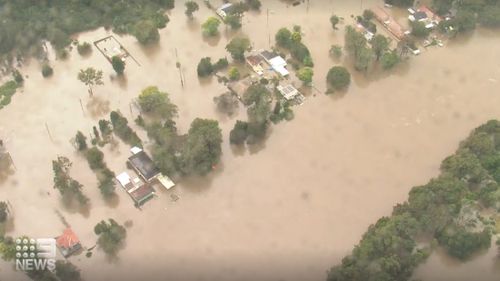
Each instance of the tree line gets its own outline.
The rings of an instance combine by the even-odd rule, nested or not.
[[[492,236],[496,234],[494,218],[487,215],[481,211],[490,209],[500,211],[500,121],[492,120],[473,131],[460,145],[457,151],[442,162],[440,175],[424,185],[411,188],[407,201],[394,207],[391,217],[382,217],[364,233],[360,242],[356,245],[351,254],[343,259],[341,264],[334,267],[328,272],[328,281],[356,281],[387,280],[402,281],[410,279],[416,267],[424,261],[430,254],[434,244],[444,248],[449,255],[460,260],[468,260],[477,252],[490,247]],[[432,241],[417,244],[417,238],[432,237]]]

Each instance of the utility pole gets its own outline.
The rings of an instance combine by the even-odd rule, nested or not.
[[[45,126],[49,137],[52,142],[53,142],[53,139],[48,126],[46,122],[45,121]]]
[[[79,102],[81,107],[82,113],[85,114],[82,102],[81,98],[79,98]]]
[[[269,8],[267,8],[267,17],[266,15],[267,20],[267,24],[268,38],[268,44],[270,48],[271,45],[271,39],[269,27]]]

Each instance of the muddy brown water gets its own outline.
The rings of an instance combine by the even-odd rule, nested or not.
[[[196,76],[196,65],[201,57],[210,56],[215,59],[226,55],[223,47],[234,34],[223,29],[219,38],[207,40],[202,37],[199,24],[213,13],[203,6],[192,21],[188,21],[180,7],[170,13],[171,22],[161,33],[161,41],[158,46],[143,48],[130,36],[117,37],[141,65],[128,60],[125,79],[115,79],[111,66],[96,49],[90,57],[82,58],[73,50],[68,60],[53,62],[55,75],[47,80],[41,77],[39,63],[33,62],[21,70],[29,77],[22,93],[17,93],[10,105],[0,111],[0,133],[17,167],[16,172],[0,185],[0,198],[13,204],[15,220],[9,234],[13,236],[52,237],[62,232],[64,225],[57,213],[61,213],[79,236],[85,247],[91,247],[97,242],[92,227],[102,219],[111,217],[122,223],[131,219],[126,245],[116,259],[110,260],[99,250],[89,259],[82,254],[70,258],[82,271],[83,278],[89,280],[324,280],[328,269],[351,251],[369,225],[382,216],[390,214],[393,205],[406,199],[410,187],[424,183],[437,174],[441,160],[452,153],[473,128],[492,118],[499,118],[500,53],[496,50],[500,40],[498,33],[480,30],[470,37],[450,43],[444,48],[431,48],[390,73],[381,75],[355,75],[349,91],[343,96],[332,97],[313,92],[302,106],[296,108],[294,121],[273,126],[270,137],[262,147],[243,151],[231,149],[227,141],[229,132],[237,118],[246,118],[243,108],[236,117],[228,118],[217,113],[212,99],[226,90],[216,79],[200,81]],[[224,134],[222,163],[210,177],[183,181],[170,191],[158,189],[158,197],[147,203],[140,212],[121,189],[117,201],[109,204],[102,199],[96,186],[96,179],[84,159],[75,152],[69,141],[79,129],[89,134],[99,118],[107,116],[110,109],[120,109],[132,124],[130,102],[144,87],[154,85],[168,92],[179,107],[178,127],[183,132],[195,117],[218,118]],[[314,85],[324,91],[326,71],[337,62],[326,56],[331,44],[342,44],[343,24],[337,32],[332,31],[328,20],[332,12],[344,17],[347,24],[351,14],[359,14],[361,3],[356,1],[311,1],[310,5],[288,6],[282,1],[265,1],[262,13],[247,13],[241,34],[249,35],[256,49],[269,47],[269,38],[281,27],[300,23],[316,64]],[[490,252],[462,265],[436,253],[417,272],[417,277],[427,280],[498,280],[498,264],[493,247]],[[51,160],[63,154],[73,160],[73,176],[83,184],[93,207],[86,213],[64,208],[52,184]],[[86,87],[76,79],[78,70],[90,66],[104,70],[105,85],[94,87],[95,100],[88,98]],[[104,148],[108,165],[117,173],[126,170],[125,160],[129,155],[128,147],[120,143]],[[12,270],[9,264],[1,262],[0,281],[27,280],[25,276]],[[101,29],[79,35],[81,41],[94,41],[110,33]],[[182,88],[176,66],[176,51],[187,84]],[[380,3],[376,1],[363,1],[364,7]],[[144,140],[146,134],[133,125]],[[175,203],[171,199],[172,193],[180,197]]]

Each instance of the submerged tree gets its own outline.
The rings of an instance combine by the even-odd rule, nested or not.
[[[103,77],[103,73],[101,70],[97,70],[94,68],[90,67],[85,69],[81,69],[79,73],[78,74],[78,79],[87,86],[89,87],[89,93],[92,97],[93,93],[93,86],[98,85],[102,85],[104,84],[102,79]]]
[[[196,118],[191,124],[187,137],[185,145],[182,150],[181,157],[182,169],[184,173],[189,174],[193,173],[197,174],[204,175],[213,170],[214,167],[219,163],[222,152],[221,148],[222,138],[222,133],[218,123],[219,121]]]
[[[330,22],[333,29],[336,30],[337,30],[337,25],[340,21],[340,18],[338,16],[334,15],[333,14],[330,18]]]
[[[199,6],[197,2],[193,1],[187,1],[185,4],[186,9],[185,13],[187,17],[191,19],[193,18],[193,14],[194,12],[199,10]]]
[[[77,181],[73,179],[70,175],[70,169],[72,164],[68,158],[60,156],[55,160],[52,163],[54,175],[54,188],[58,190],[62,196],[65,203],[70,204],[75,198],[82,206],[88,203],[89,199],[83,194],[82,189],[83,185],[82,185]]]
[[[305,85],[309,85],[311,84],[314,73],[313,69],[310,67],[304,67],[300,69],[299,69],[297,73],[297,78],[299,78],[304,84]]]
[[[0,223],[4,223],[7,219],[8,215],[8,206],[6,202],[0,201]],[[1,236],[1,232],[0,234]]]
[[[209,36],[209,37],[218,35],[218,29],[221,22],[220,20],[214,17],[209,17],[202,25],[203,33],[205,36]]]
[[[124,73],[125,67],[125,62],[118,56],[113,56],[111,61],[113,68],[118,75],[122,75]]]
[[[63,261],[59,260],[60,261],[56,261],[55,269],[55,273],[57,277],[58,277],[60,281],[77,281],[81,280],[80,270],[74,265],[71,262],[67,261]]]
[[[142,91],[138,98],[138,102],[142,110],[146,113],[155,115],[164,119],[170,120],[177,115],[178,110],[176,105],[172,103],[169,97],[168,93],[160,91],[157,86],[149,86]]]
[[[94,227],[94,231],[96,235],[98,235],[97,245],[108,255],[115,255],[122,246],[126,237],[126,229],[111,218],[107,222],[103,220]]]
[[[250,40],[246,37],[236,37],[231,40],[226,47],[226,49],[231,55],[233,59],[240,61],[244,61],[245,57],[244,56],[245,52],[250,48]]]
[[[338,90],[346,88],[350,83],[350,74],[346,68],[341,66],[335,66],[330,69],[327,75],[327,79],[328,85],[334,89]]]

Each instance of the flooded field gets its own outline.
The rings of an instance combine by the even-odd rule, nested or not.
[[[411,186],[425,183],[437,174],[441,160],[452,153],[473,128],[492,118],[500,118],[500,53],[496,48],[500,43],[500,34],[480,29],[472,36],[447,44],[445,48],[431,48],[387,74],[355,74],[353,84],[344,96],[328,96],[313,91],[302,106],[296,108],[294,121],[272,127],[270,139],[261,147],[240,151],[229,146],[228,135],[236,120],[246,115],[242,107],[238,116],[229,119],[217,113],[212,99],[226,90],[217,80],[198,80],[195,66],[205,55],[216,59],[227,55],[223,49],[234,33],[221,29],[221,37],[209,40],[202,37],[200,25],[212,12],[202,5],[192,21],[187,20],[180,3],[177,8],[169,14],[171,21],[161,33],[159,46],[142,47],[131,36],[115,36],[140,64],[128,59],[125,78],[116,78],[110,63],[95,49],[90,57],[80,57],[74,49],[68,60],[51,62],[55,72],[53,78],[43,79],[38,62],[33,62],[20,70],[27,76],[23,91],[15,95],[10,105],[0,111],[0,134],[15,163],[16,172],[0,183],[0,199],[9,201],[13,207],[15,220],[8,234],[13,236],[52,237],[60,234],[65,227],[58,213],[62,214],[87,248],[95,245],[94,225],[103,219],[112,218],[121,223],[131,220],[126,245],[115,260],[110,260],[99,250],[89,259],[83,254],[70,258],[82,271],[83,278],[90,280],[324,280],[328,269],[351,251],[369,225],[382,216],[390,214],[393,204],[404,201]],[[218,119],[224,135],[222,163],[210,177],[185,180],[169,191],[157,190],[159,196],[145,205],[142,211],[134,208],[131,199],[120,189],[117,202],[105,203],[97,188],[97,180],[82,156],[78,155],[69,141],[79,129],[88,134],[100,118],[108,118],[110,110],[119,109],[144,139],[146,134],[132,123],[138,111],[129,104],[148,85],[155,85],[168,92],[179,109],[178,127],[183,133],[195,117]],[[350,15],[361,13],[360,1],[315,1],[292,8],[281,1],[264,1],[262,13],[248,13],[238,34],[248,35],[256,49],[268,48],[278,28],[300,24],[305,35],[303,41],[311,50],[315,66],[314,85],[322,92],[326,87],[325,74],[336,62],[327,56],[331,44],[342,44],[344,24],[336,33],[331,30],[329,18],[333,12],[351,22]],[[494,261],[496,248],[464,266],[436,254],[416,274],[424,280],[498,280],[498,263]],[[65,155],[73,161],[73,176],[85,186],[84,191],[91,199],[91,208],[87,214],[65,209],[53,186],[51,161],[59,155]],[[91,66],[103,70],[105,85],[94,87],[94,98],[89,98],[86,87],[77,78],[78,70]],[[126,169],[125,161],[130,154],[126,145],[104,147],[107,164],[116,174]],[[24,275],[12,271],[9,264],[1,262],[0,281],[27,280]],[[102,29],[79,35],[78,40],[92,42],[110,34]],[[187,84],[182,88],[176,64],[178,59]],[[364,9],[380,1],[363,1]],[[180,196],[178,201],[172,202],[170,194]],[[480,271],[483,276],[471,275]]]

